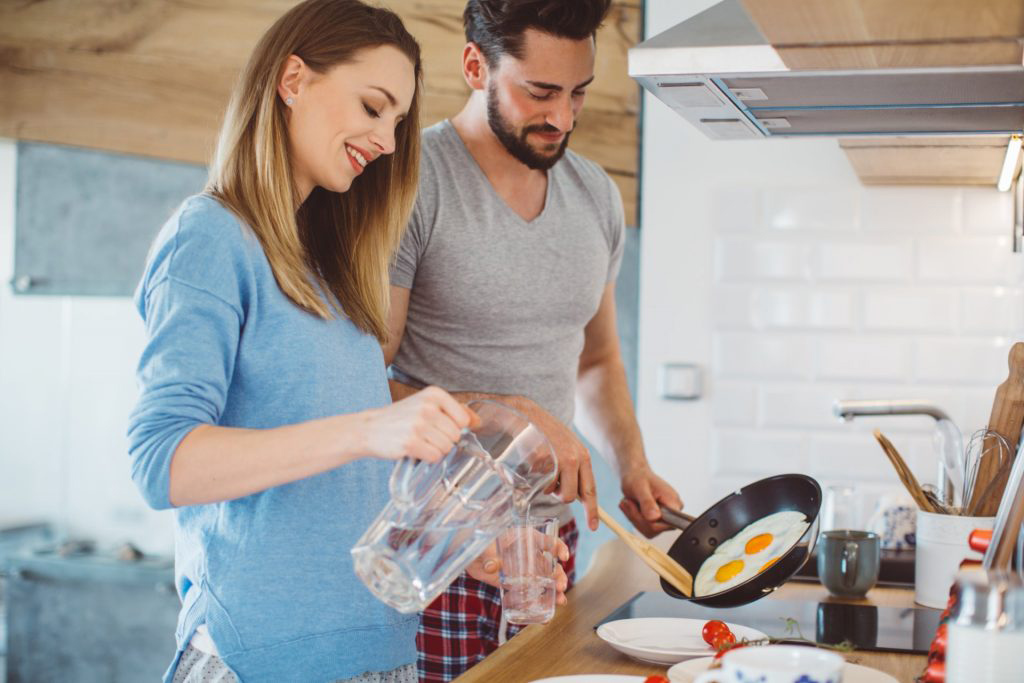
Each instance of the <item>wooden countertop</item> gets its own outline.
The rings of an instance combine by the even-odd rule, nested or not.
[[[568,605],[558,608],[553,620],[546,625],[529,627],[457,679],[455,683],[524,683],[552,676],[590,673],[648,675],[665,675],[666,668],[633,660],[618,652],[599,639],[594,631],[594,625],[639,591],[661,591],[656,575],[638,560],[619,539],[603,545],[595,555],[593,568],[568,594]],[[793,599],[904,607],[913,607],[913,592],[907,589],[875,588],[863,600],[845,601],[830,597],[826,589],[819,584],[789,583],[764,600]],[[910,683],[924,668],[926,656],[875,652],[855,652],[846,656],[848,661],[885,671],[902,683]],[[663,534],[657,545],[669,545],[673,539],[673,534]]]

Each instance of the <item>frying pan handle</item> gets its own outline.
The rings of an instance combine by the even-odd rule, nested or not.
[[[664,505],[659,506],[661,512],[663,521],[681,530],[685,531],[696,518],[681,511],[671,509]]]

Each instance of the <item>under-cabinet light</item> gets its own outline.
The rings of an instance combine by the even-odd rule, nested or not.
[[[1022,135],[1012,135],[1008,144],[1002,168],[997,185],[997,189],[1004,192],[1010,189],[1018,161],[1022,146]]]

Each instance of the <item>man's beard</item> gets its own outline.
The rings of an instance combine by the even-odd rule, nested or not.
[[[534,170],[546,170],[550,168],[563,156],[569,140],[571,130],[565,134],[556,152],[545,154],[541,154],[534,150],[527,141],[527,136],[532,132],[549,133],[559,133],[558,129],[547,124],[533,125],[525,127],[518,135],[513,127],[502,115],[499,108],[496,92],[494,88],[488,88],[487,110],[489,126],[498,139],[512,156],[528,167]]]

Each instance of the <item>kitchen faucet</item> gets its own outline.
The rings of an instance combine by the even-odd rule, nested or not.
[[[951,421],[948,415],[938,407],[927,401],[911,399],[912,400],[838,400],[834,403],[833,410],[835,416],[846,422],[860,416],[895,415],[926,415],[932,417],[937,421],[946,420]]]
[[[934,404],[923,400],[911,399],[909,400],[837,400],[833,406],[833,414],[844,422],[852,421],[855,417],[899,415],[923,415],[931,417],[937,422],[940,454],[937,481],[937,490],[941,493],[944,503],[954,504],[963,486],[963,455],[962,436],[947,413]]]

